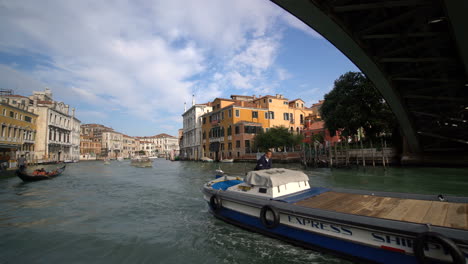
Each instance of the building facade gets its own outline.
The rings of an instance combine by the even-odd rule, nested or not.
[[[79,134],[75,133],[72,133],[72,123],[79,123],[79,119],[74,119],[74,116],[69,114],[69,106],[62,102],[58,102],[53,100],[52,92],[46,88],[44,92],[33,92],[33,95],[29,97],[31,107],[38,116],[37,127],[37,132],[35,152],[36,159],[40,162],[60,161],[71,160],[74,155],[74,151],[72,147],[72,142],[80,142]]]
[[[80,147],[81,143],[80,145],[81,136],[80,138],[81,125],[81,121],[75,117],[75,109],[72,109],[71,128],[71,160],[76,161],[80,160],[80,152],[81,154]]]
[[[12,97],[5,97],[1,98],[0,107],[0,122],[1,126],[0,131],[0,162],[3,168],[10,167],[16,167],[16,160],[23,154],[28,161],[29,162],[34,162],[35,156],[35,141],[37,129],[37,121],[38,115],[31,112],[28,105],[30,99],[20,96],[14,96]]]
[[[153,136],[145,137],[137,137],[137,138],[140,142],[140,150],[142,142],[150,142],[155,145],[154,154],[155,154],[159,157],[169,157],[170,153],[174,152],[175,155],[179,155],[179,139],[176,137],[164,133]]]
[[[80,154],[82,159],[89,159],[89,157],[94,157],[94,159],[103,157],[103,153],[107,154],[107,149],[102,147],[102,133],[106,131],[114,131],[110,128],[99,124],[83,124],[80,128],[81,132],[80,133],[81,140],[85,142],[81,146]]]
[[[183,133],[181,142],[180,151],[181,158],[191,160],[197,160],[201,159],[202,155],[201,147],[202,147],[201,141],[202,129],[202,120],[201,116],[213,110],[209,104],[195,104],[182,114],[183,118]]]
[[[103,131],[102,134],[102,147],[103,151],[100,153],[103,154],[109,158],[115,159],[119,157],[123,157],[123,134],[120,133],[115,131]]]
[[[139,149],[139,141],[134,138],[127,135],[123,135],[123,146],[122,157],[130,159],[134,157]]]
[[[232,95],[230,99],[217,98],[211,103],[213,107],[212,111],[202,116],[202,147],[203,155],[213,159],[234,158],[240,158],[244,155],[259,151],[254,146],[254,139],[256,135],[261,132],[266,132],[269,128],[276,127],[286,127],[292,133],[300,133],[303,129],[305,117],[313,113],[312,109],[304,107],[304,101],[298,99],[291,101],[278,94],[275,96],[265,96],[261,97]]]

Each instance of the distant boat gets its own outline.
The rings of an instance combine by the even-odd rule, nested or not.
[[[225,163],[233,163],[234,161],[234,159],[221,159],[220,162]]]
[[[153,161],[147,157],[135,157],[135,158],[131,160],[131,165],[137,167],[153,167]]]
[[[206,157],[202,157],[200,160],[204,162],[213,162],[213,159]]]
[[[148,158],[152,160],[158,159],[158,157],[156,156],[149,156]]]
[[[118,162],[119,161],[123,161],[125,159],[122,157],[117,157]]]

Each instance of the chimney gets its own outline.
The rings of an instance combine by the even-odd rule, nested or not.
[[[196,105],[195,104],[195,97],[193,93],[192,95],[192,106]]]
[[[72,108],[72,117],[75,117],[75,108]]]
[[[186,102],[184,102],[184,114],[187,110],[186,105]]]

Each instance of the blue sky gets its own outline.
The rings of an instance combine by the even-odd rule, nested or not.
[[[175,135],[181,126],[185,101],[190,108],[193,93],[197,103],[204,103],[218,97],[228,97],[232,94],[262,95],[282,93],[288,99],[302,98],[309,106],[316,102],[332,89],[334,80],[345,72],[358,70],[344,55],[314,31],[273,3],[261,0],[243,0],[235,1],[203,0],[195,1],[177,0],[99,1],[20,0],[3,2],[0,8],[0,88],[13,89],[15,93],[27,96],[48,86],[52,91],[56,100],[62,101],[77,109],[77,117],[84,123],[100,123],[132,136],[146,136],[164,133]]]

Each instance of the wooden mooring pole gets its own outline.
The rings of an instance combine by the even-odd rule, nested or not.
[[[384,147],[383,140],[381,137],[381,141],[382,155],[382,164],[385,169],[386,166],[385,162]]]
[[[361,151],[363,166],[366,167],[364,152],[362,141],[362,138],[360,141],[361,149]]]

